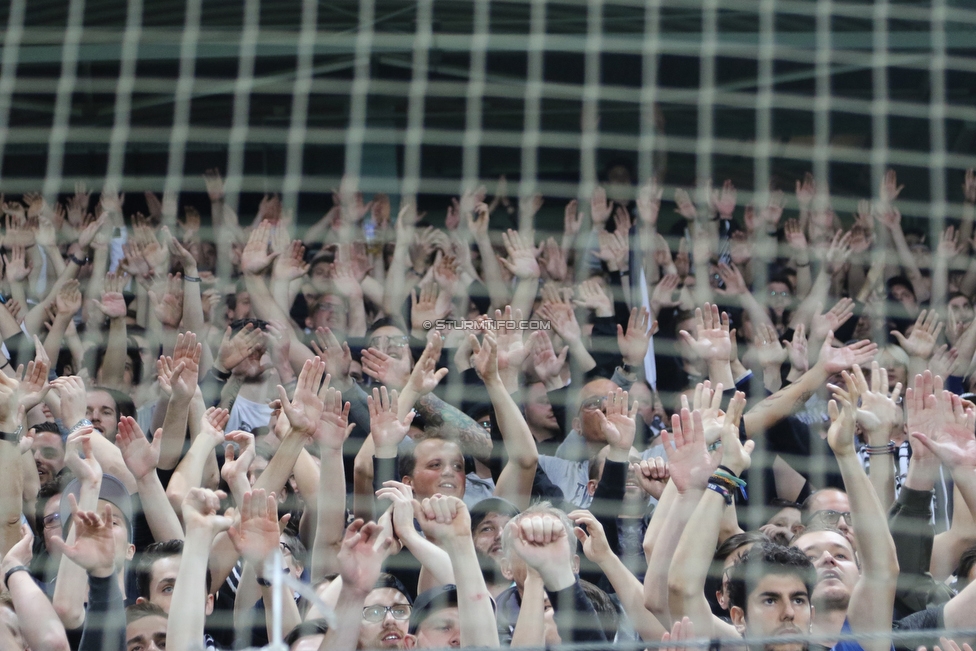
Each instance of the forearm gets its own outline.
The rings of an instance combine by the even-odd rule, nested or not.
[[[475,239],[482,261],[482,273],[489,295],[491,308],[502,309],[508,302],[508,290],[502,276],[501,267],[496,256],[489,235],[480,236]]]
[[[2,523],[2,532],[0,532],[0,556],[5,555],[21,538],[20,528],[21,516],[23,505],[23,478],[21,470],[21,456],[16,442],[0,441],[0,478],[4,478],[0,484],[0,523]],[[18,425],[11,423],[3,426],[3,431],[13,432]]]
[[[824,264],[821,269],[806,298],[802,301],[793,314],[789,326],[794,329],[801,323],[807,326],[809,332],[809,327],[814,317],[817,306],[825,304],[828,296],[830,281],[830,277]],[[811,350],[817,350],[814,347],[814,342],[810,341]]]
[[[528,279],[518,279],[514,293],[512,297],[511,304],[513,315],[517,310],[521,310],[523,315],[531,315],[539,287],[539,283],[538,278],[530,278]]]
[[[169,500],[156,472],[152,471],[141,479],[137,479],[137,484],[140,501],[143,507],[144,514],[154,540],[161,541],[184,538],[184,533],[179,518]]]
[[[711,490],[705,490],[691,517],[692,526],[685,527],[671,562],[668,579],[669,604],[672,621],[676,621],[686,616],[704,628],[698,633],[705,636],[710,635],[711,613],[704,592],[708,571],[718,543],[721,524],[726,507],[724,497]]]
[[[478,559],[472,538],[466,535],[445,545],[454,571],[454,582],[457,586],[458,607],[460,623],[460,643],[462,648],[475,646],[490,647],[499,647],[496,618],[492,602]]]
[[[127,343],[127,330],[125,317],[110,319],[105,352],[102,363],[101,372],[101,384],[117,390],[125,390],[124,377]]]
[[[27,572],[20,571],[11,575],[7,585],[19,620],[21,632],[30,649],[47,651],[68,651],[68,643],[65,629],[51,603]]]
[[[579,338],[575,340],[566,342],[570,349],[569,353],[575,366],[584,373],[591,370],[597,366],[596,362],[584,344]]]
[[[511,647],[535,647],[540,648],[545,645],[545,600],[546,596],[542,579],[535,571],[530,571],[525,578],[520,610],[518,616],[511,642]]]
[[[644,587],[636,577],[624,564],[619,557],[613,554],[609,554],[599,561],[599,566],[608,579],[620,601],[621,605],[637,631],[643,640],[655,640],[660,638],[666,630],[657,617],[644,606]]]
[[[898,574],[898,563],[893,541],[889,532],[886,514],[856,454],[852,450],[848,453],[835,455],[850,500],[852,516],[858,523],[855,535],[861,566],[862,577],[894,582]]]
[[[180,564],[179,572],[172,596],[167,629],[167,647],[178,649],[189,649],[199,644],[204,635],[206,599],[206,574],[213,535],[209,529],[199,530],[190,526],[187,532]]]
[[[671,622],[669,603],[669,579],[670,571],[673,566],[672,560],[683,533],[701,497],[701,490],[682,494],[677,494],[673,506],[668,513],[667,518],[650,556],[644,584],[645,594],[645,607],[651,612],[667,627]]]
[[[730,388],[735,387],[735,378],[732,373],[731,364],[728,359],[721,359],[717,360],[708,360],[708,376],[713,387],[720,383],[723,387]]]
[[[354,589],[343,582],[335,611],[336,619],[338,626],[330,628],[320,646],[318,651],[345,651],[358,648],[358,642],[363,614],[363,608],[367,594]]]
[[[210,442],[203,437],[199,437],[191,446],[174,471],[166,488],[166,495],[175,512],[179,514],[184,499],[191,489],[202,486],[204,470],[208,457],[212,451]]]
[[[282,442],[264,471],[254,483],[253,490],[263,489],[268,493],[279,494],[291,475],[299,456],[304,448],[305,438],[299,434],[289,433]]]
[[[85,621],[85,603],[88,593],[88,576],[84,569],[69,559],[66,554],[61,556],[52,603],[55,612],[66,629],[80,629]],[[82,482],[78,500],[78,509],[86,511],[97,510],[101,481],[100,477],[97,482]],[[69,533],[66,542],[72,545],[75,541],[75,532],[73,528]]]
[[[504,386],[500,382],[490,381],[485,384],[494,410],[494,414],[503,439],[510,463],[514,462],[524,469],[530,469],[534,473],[537,465],[539,456],[535,441],[527,424],[518,406]]]
[[[315,536],[312,543],[312,583],[316,583],[325,576],[339,571],[337,556],[342,545],[342,533],[345,528],[346,508],[346,501],[337,497],[346,493],[346,483],[345,472],[342,461],[342,449],[336,450],[322,446],[320,454],[323,463],[319,469],[318,504],[316,511]]]
[[[401,542],[414,556],[425,571],[429,573],[432,580],[431,587],[449,584],[457,584],[456,576],[453,569],[454,565],[451,556],[444,550],[422,536],[414,529],[402,532],[398,532]]]
[[[406,295],[406,279],[408,263],[408,253],[410,242],[413,238],[413,228],[401,235],[401,231],[398,231],[393,257],[386,278],[386,288],[384,300],[384,311],[388,314],[399,314],[401,308]]]
[[[90,300],[100,298],[104,291],[104,279],[108,271],[109,257],[108,246],[94,249],[92,256],[92,273],[89,279],[85,293],[86,303],[90,304]],[[98,310],[89,310],[87,319],[89,326],[94,325],[92,320]]]
[[[895,479],[894,456],[886,454],[881,455],[874,455],[870,456],[869,480],[885,512],[890,508],[895,499]]]
[[[799,410],[820,386],[826,382],[827,376],[820,365],[816,364],[808,371],[801,376],[797,381],[760,402],[744,415],[745,434],[749,439],[763,434],[771,426]]]
[[[169,470],[175,468],[180,462],[187,434],[187,427],[191,398],[185,398],[173,395],[169,400],[162,428],[162,436],[158,469]]]
[[[187,280],[186,277],[199,278],[198,269],[194,266],[184,266],[183,297],[183,329],[195,333],[203,333],[205,326],[205,322],[201,291],[201,283]]]
[[[361,337],[365,336],[367,329],[367,322],[364,302],[362,294],[360,293],[348,297],[349,309],[348,316],[347,335],[354,337]]]
[[[78,651],[101,651],[125,648],[125,631],[126,625],[124,600],[118,586],[118,578],[114,573],[107,577],[88,576],[91,587],[88,597],[88,611],[84,619],[84,629]]]
[[[52,321],[52,325],[43,343],[44,349],[49,359],[53,360],[57,360],[60,353],[62,343],[65,333],[73,315],[58,313]]]

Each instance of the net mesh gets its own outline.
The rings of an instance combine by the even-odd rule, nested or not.
[[[385,192],[397,197],[416,197],[435,223],[460,189],[486,183],[492,191],[503,174],[518,197],[542,193],[547,201],[535,220],[539,237],[562,232],[564,203],[575,198],[585,205],[610,166],[621,162],[635,180],[656,176],[664,188],[661,233],[682,220],[668,209],[676,188],[695,188],[703,179],[734,180],[741,204],[765,205],[772,190],[793,191],[794,182],[810,170],[848,224],[859,199],[876,197],[884,172],[894,167],[907,186],[899,201],[904,216],[936,243],[947,221],[961,215],[963,171],[976,163],[976,60],[973,56],[976,13],[968,0],[736,0],[533,0],[518,2],[477,0],[245,2],[57,0],[11,0],[0,5],[0,190],[9,196],[41,189],[48,199],[72,192],[76,183],[172,196],[185,205],[207,205],[202,172],[214,167],[225,171],[228,207],[252,215],[265,192],[279,192],[300,223],[313,223],[327,210],[344,173],[365,193]],[[141,196],[129,194],[126,213],[143,210]],[[758,254],[772,260],[777,251],[767,246]]]

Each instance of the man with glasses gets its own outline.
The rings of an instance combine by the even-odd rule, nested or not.
[[[383,573],[366,599],[364,606],[357,649],[405,649],[412,609],[412,602],[401,582],[392,575]]]

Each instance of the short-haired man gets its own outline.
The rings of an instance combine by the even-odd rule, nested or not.
[[[783,547],[774,543],[762,543],[752,547],[729,571],[730,616],[737,630],[745,637],[768,637],[810,634],[814,612],[810,596],[817,575],[810,560],[795,548]],[[779,645],[766,645],[767,651],[806,651],[807,645],[798,642]]]
[[[168,619],[166,611],[154,604],[143,602],[131,606],[126,609],[126,621],[125,638],[127,651],[162,651],[166,649],[166,634]]]

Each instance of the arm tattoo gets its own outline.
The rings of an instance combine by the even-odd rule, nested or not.
[[[417,400],[415,404],[415,409],[424,419],[428,426],[449,428],[457,437],[464,452],[480,459],[490,456],[492,445],[490,434],[471,418],[459,410],[445,402],[432,393],[428,393]]]

